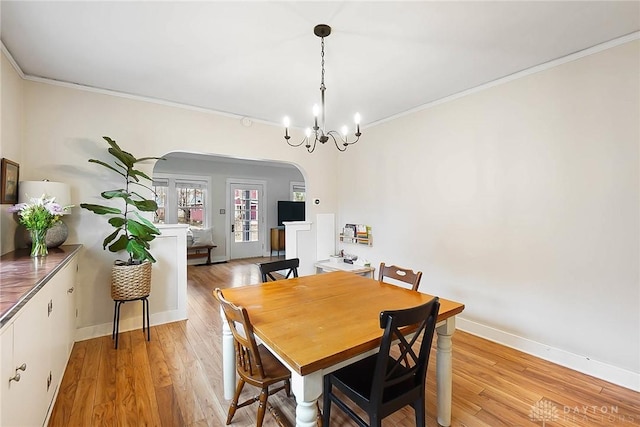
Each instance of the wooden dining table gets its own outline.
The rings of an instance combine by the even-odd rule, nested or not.
[[[315,427],[317,414],[316,402],[322,393],[324,375],[375,353],[378,349],[383,332],[379,325],[380,311],[413,307],[430,301],[433,296],[343,271],[338,271],[253,285],[224,289],[223,293],[226,299],[247,309],[255,334],[262,342],[292,373],[291,388],[297,401],[295,426],[300,427]],[[436,375],[438,423],[443,426],[449,426],[451,422],[452,372],[452,335],[455,329],[455,316],[464,310],[464,304],[440,298],[440,307],[436,329],[437,335]],[[236,380],[233,337],[222,312],[223,324],[222,346],[223,350],[224,397],[229,400],[233,397]]]

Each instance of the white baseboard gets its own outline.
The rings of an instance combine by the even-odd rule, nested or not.
[[[113,323],[111,322],[77,329],[75,337],[76,342],[112,334]],[[178,321],[187,319],[187,315],[186,311],[176,310],[168,311],[150,314],[150,322],[151,326]],[[142,316],[138,315],[127,319],[121,319],[119,326],[119,331],[124,332],[142,328]]]
[[[455,322],[458,329],[523,352],[560,365],[604,380],[629,389],[640,392],[640,374],[611,365],[560,349],[556,348],[521,337],[484,325],[458,317]]]
[[[195,265],[197,266],[202,265],[206,265],[206,256],[202,258],[196,258],[188,259],[187,261],[187,265]],[[211,260],[211,264],[223,263],[228,261],[228,259],[224,255],[222,256],[212,256]]]

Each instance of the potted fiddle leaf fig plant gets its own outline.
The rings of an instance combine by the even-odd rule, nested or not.
[[[157,204],[154,200],[146,198],[138,192],[142,188],[153,191],[150,185],[153,181],[148,175],[136,168],[137,164],[144,161],[162,159],[155,157],[136,158],[132,154],[121,149],[115,140],[104,135],[103,139],[109,144],[108,153],[114,158],[111,163],[89,158],[90,163],[98,164],[112,171],[122,179],[122,187],[101,192],[102,198],[111,202],[112,206],[84,203],[79,206],[96,214],[108,216],[107,223],[115,229],[103,240],[103,248],[115,253],[128,252],[128,259],[115,261],[112,272],[111,294],[113,299],[122,301],[142,298],[149,295],[151,283],[151,265],[156,261],[150,251],[150,244],[161,232],[147,219],[142,216],[139,212],[153,212],[157,210]]]

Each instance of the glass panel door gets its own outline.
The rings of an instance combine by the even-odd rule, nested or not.
[[[232,211],[230,258],[233,259],[253,257],[258,257],[263,255],[264,236],[265,234],[264,208],[263,204],[264,186],[260,184],[236,183],[229,183],[230,204]]]

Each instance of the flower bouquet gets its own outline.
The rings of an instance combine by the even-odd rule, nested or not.
[[[71,206],[67,206],[63,207],[59,204],[55,202],[55,198],[43,195],[39,198],[31,198],[29,202],[16,204],[9,209],[9,211],[17,213],[20,224],[24,225],[26,229],[30,231],[32,239],[31,257],[47,256],[48,252],[46,241],[47,230],[53,226]]]

